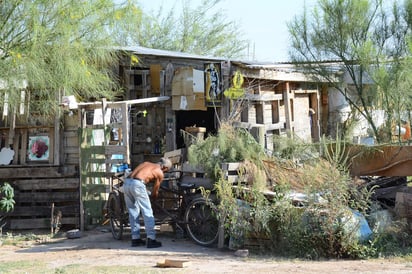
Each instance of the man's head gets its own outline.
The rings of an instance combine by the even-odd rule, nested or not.
[[[163,172],[166,172],[170,170],[172,166],[172,165],[171,161],[167,158],[161,157],[163,158],[161,158],[159,163],[161,168]]]

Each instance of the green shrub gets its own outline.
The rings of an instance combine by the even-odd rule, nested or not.
[[[7,212],[11,211],[14,207],[15,202],[13,198],[14,198],[14,190],[9,183],[5,182],[0,188],[0,211],[4,211]]]
[[[224,222],[225,234],[232,240],[233,248],[240,248],[249,237],[265,239],[265,252],[283,256],[312,259],[327,258],[366,258],[380,256],[388,251],[399,252],[403,243],[411,244],[404,229],[381,232],[375,231],[369,240],[359,238],[359,226],[355,213],[366,218],[371,207],[371,196],[374,190],[356,184],[349,175],[347,164],[348,160],[344,142],[338,139],[331,145],[324,139],[321,143],[312,145],[290,139],[286,140],[276,136],[275,144],[278,150],[269,157],[247,131],[235,129],[225,124],[219,131],[218,135],[210,137],[189,147],[189,162],[203,166],[215,181],[215,189],[220,202],[217,206],[218,218]],[[224,179],[221,167],[224,162],[243,162],[240,174],[249,178],[245,184],[235,186]],[[307,198],[297,204],[290,197],[295,191],[302,194]],[[264,191],[271,191],[271,195],[266,195]]]

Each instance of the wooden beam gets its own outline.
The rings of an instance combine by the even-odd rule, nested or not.
[[[290,93],[291,92],[290,87],[290,83],[288,82],[286,82],[286,89],[284,92],[284,104],[285,108],[286,124],[286,128],[288,137],[291,137],[292,135],[292,117],[292,108],[290,100],[292,97]]]
[[[62,109],[58,107],[57,114],[55,117],[54,122],[53,135],[50,136],[53,138],[53,157],[52,155],[53,160],[52,164],[56,165],[60,165],[61,153],[61,143],[60,143],[62,135],[62,130],[61,132],[60,128],[62,113]],[[55,98],[59,101],[61,97],[61,90],[59,90],[58,94],[58,98]]]
[[[183,260],[167,259],[166,259],[161,261],[156,264],[157,267],[169,267],[182,268],[187,267],[191,265],[191,262],[189,261]]]
[[[66,166],[63,168],[59,166],[45,166],[47,167],[41,166],[22,167],[20,166],[8,166],[0,168],[0,177],[3,179],[11,179],[13,180],[21,178],[32,178],[30,179],[39,178],[52,177],[56,178],[63,177],[77,176],[78,172],[74,166]]]
[[[252,101],[278,101],[283,100],[283,95],[281,94],[275,94],[271,93],[273,94],[246,94],[246,98]]]
[[[50,228],[50,218],[39,218],[37,219],[11,219],[10,222],[10,229],[20,230],[21,229],[33,229]],[[76,225],[76,227],[79,223],[79,218],[73,217],[69,217],[65,218],[64,215],[61,220],[62,224],[72,225]]]
[[[234,121],[233,126],[243,128],[248,130],[255,127],[259,127],[264,126],[266,131],[272,130],[276,130],[285,128],[285,122],[282,121],[277,123],[271,124],[259,124],[255,123],[239,122],[235,122]]]
[[[130,134],[129,130],[130,128],[129,121],[128,108],[127,104],[123,104],[121,105],[122,119],[122,136],[123,144],[122,144],[125,149],[124,156],[124,162],[126,162],[129,166],[131,165],[130,156],[131,143],[130,140]]]
[[[112,102],[108,101],[106,102],[109,107],[119,107],[123,104],[131,105],[136,104],[141,104],[157,102],[166,101],[170,99],[170,96],[162,96],[158,97],[153,97],[138,99],[131,100],[119,101]],[[97,101],[96,102],[78,103],[79,108],[80,107],[84,107],[101,108],[101,102]]]
[[[16,203],[21,203],[25,201],[35,202],[42,203],[40,202],[47,203],[53,201],[57,202],[77,201],[80,197],[78,192],[34,192],[36,193],[28,192],[20,192],[15,198]]]
[[[13,186],[17,187],[18,190],[42,190],[49,189],[47,190],[56,189],[76,189],[78,188],[80,183],[79,178],[51,178],[47,179],[41,178],[43,179],[26,179],[14,181]]]
[[[37,217],[35,216],[41,217],[48,216],[50,213],[51,207],[49,206],[30,206],[32,205],[26,206],[16,205],[12,213],[7,216],[16,217]],[[63,212],[63,216],[68,216],[66,217],[73,216],[73,215],[78,216],[79,214],[79,208],[77,202],[76,204],[70,205],[59,206],[55,206],[55,210],[59,210]]]

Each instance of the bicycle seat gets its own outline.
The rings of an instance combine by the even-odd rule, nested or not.
[[[197,186],[193,183],[185,182],[180,182],[179,185],[181,188],[188,189],[193,189]]]

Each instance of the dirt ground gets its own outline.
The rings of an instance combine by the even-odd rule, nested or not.
[[[162,248],[149,249],[145,247],[130,247],[130,234],[126,232],[122,240],[114,240],[108,228],[103,227],[81,233],[81,238],[67,239],[65,232],[59,237],[51,239],[49,242],[37,244],[28,244],[21,246],[12,246],[6,245],[0,246],[0,267],[2,262],[34,260],[45,261],[52,268],[61,268],[68,265],[119,266],[138,266],[148,272],[189,273],[344,273],[412,273],[412,263],[386,259],[350,261],[346,260],[312,261],[288,260],[277,258],[253,255],[245,257],[237,256],[233,250],[212,248],[208,248],[197,245],[187,239],[177,239],[172,233],[158,232],[158,240],[162,241]],[[190,265],[181,269],[159,268],[155,265],[165,259],[173,259],[189,261]]]

